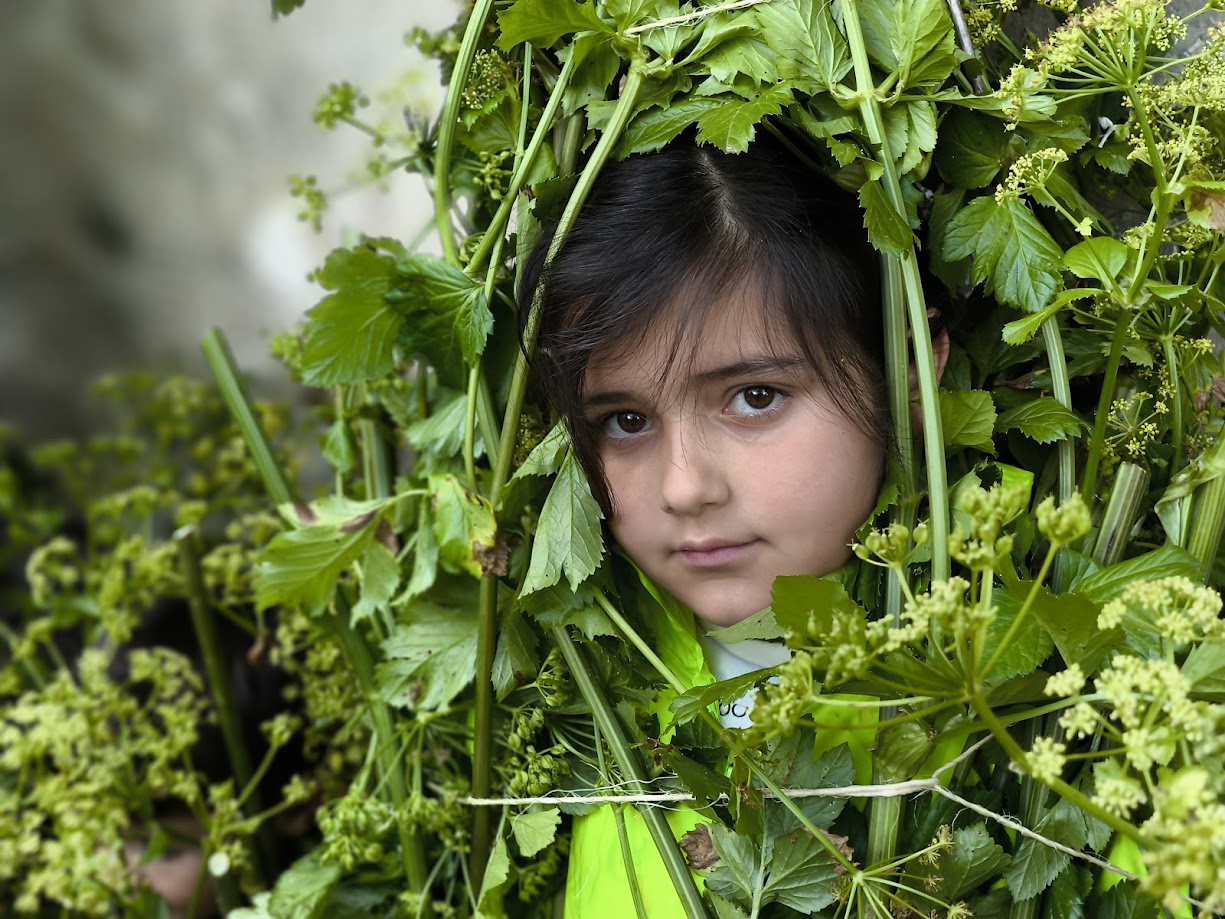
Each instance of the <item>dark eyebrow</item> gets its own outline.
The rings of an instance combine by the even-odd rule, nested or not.
[[[801,357],[763,356],[744,360],[695,374],[693,380],[701,384],[743,377],[750,377],[790,371],[807,363]],[[623,390],[597,392],[582,399],[584,410],[621,404],[632,403],[636,398],[634,393]]]

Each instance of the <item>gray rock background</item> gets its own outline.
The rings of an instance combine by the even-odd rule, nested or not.
[[[320,296],[305,276],[353,230],[412,237],[429,217],[430,203],[419,177],[397,176],[386,195],[369,188],[338,197],[320,235],[295,218],[301,205],[287,194],[289,174],[318,174],[321,187],[332,189],[361,167],[369,145],[357,132],[343,127],[326,134],[310,121],[315,102],[330,82],[348,79],[374,95],[386,88],[432,114],[442,102],[437,72],[402,40],[413,25],[439,30],[457,17],[458,0],[362,0],[361,4],[312,0],[292,15],[273,21],[268,0],[7,0],[0,1],[0,416],[34,438],[71,434],[87,425],[92,407],[83,395],[87,382],[102,373],[134,368],[205,373],[198,342],[209,326],[225,328],[242,366],[268,388],[280,375],[266,354],[269,338],[292,325]],[[388,102],[385,117],[399,118],[399,106]]]

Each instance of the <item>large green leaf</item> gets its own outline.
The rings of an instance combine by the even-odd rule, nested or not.
[[[966,188],[978,188],[988,185],[1001,169],[1010,137],[1001,121],[962,109],[954,108],[947,112],[940,124],[939,140],[935,150],[934,161],[941,174],[947,181]]]
[[[463,378],[463,364],[471,365],[484,350],[486,339],[492,328],[493,318],[482,286],[442,259],[431,256],[416,255],[399,260],[393,288],[387,292],[386,300],[405,320],[402,325],[400,341],[409,352],[424,355],[444,382],[458,384]]]
[[[1078,664],[1087,675],[1096,672],[1111,653],[1123,647],[1124,637],[1120,629],[1102,630],[1097,627],[1097,618],[1100,611],[1099,605],[1089,598],[1075,593],[1067,593],[1057,596],[1040,587],[1031,607],[1032,613],[1043,626],[1054,642],[1065,664]]]
[[[831,4],[822,0],[778,0],[755,8],[762,38],[778,57],[778,64],[782,77],[794,81],[812,96],[818,91],[827,91],[843,79],[851,67],[850,53],[845,40],[838,31],[831,12]]]
[[[710,143],[728,153],[744,153],[755,136],[756,126],[767,116],[780,114],[783,107],[791,102],[791,90],[785,83],[767,89],[750,101],[732,96],[718,97],[721,104],[701,114],[698,119],[699,131],[697,138],[699,143]]]
[[[886,254],[900,256],[913,250],[913,234],[905,219],[892,204],[879,181],[868,180],[859,189],[859,199],[864,211],[864,224],[871,242],[876,249]]]
[[[321,861],[322,848],[318,848],[300,859],[278,877],[269,902],[268,910],[271,915],[288,919],[314,919],[321,914],[321,910],[331,891],[339,881],[343,873],[338,865]]]
[[[1059,284],[1063,251],[1024,203],[1012,197],[1000,202],[988,195],[972,201],[956,215],[947,230],[944,241],[944,256],[952,260],[973,256],[972,277],[975,283],[984,283],[987,293],[994,293],[1000,300],[1031,312],[1041,310],[1054,294]]]
[[[571,591],[597,570],[604,551],[600,520],[603,516],[592,495],[585,476],[572,450],[566,453],[556,480],[542,508],[528,571],[520,591],[526,594],[556,585],[564,572]]]
[[[433,528],[439,551],[440,560],[452,570],[463,570],[477,578],[489,573],[498,565],[494,559],[496,544],[496,522],[492,506],[482,497],[466,489],[454,475],[430,476],[429,482],[430,498],[433,510]]]
[[[1192,694],[1198,698],[1216,702],[1225,702],[1225,643],[1215,642],[1206,642],[1193,648],[1185,660],[1181,669],[1183,676],[1189,681]]]
[[[982,390],[959,391],[941,390],[939,394],[943,436],[946,446],[967,446],[994,454],[993,434],[996,420],[996,411],[990,394]]]
[[[324,386],[362,382],[384,376],[392,370],[395,341],[405,320],[384,302],[396,272],[395,254],[403,253],[402,247],[390,240],[369,240],[352,248],[333,250],[316,276],[318,283],[332,292],[308,313],[301,362],[303,380],[307,385]]]
[[[297,607],[312,615],[322,612],[330,601],[340,574],[366,551],[374,532],[376,515],[365,514],[344,525],[315,524],[280,533],[259,552],[255,574],[255,599],[259,610],[280,604]]]
[[[498,14],[499,36],[496,44],[504,51],[510,52],[517,45],[528,42],[538,46],[555,45],[564,34],[588,31],[611,32],[610,28],[597,15],[594,4],[577,2],[573,0],[520,0]]]
[[[941,853],[937,865],[923,871],[934,878],[941,897],[949,902],[955,902],[972,894],[983,884],[1001,872],[1010,862],[1010,857],[990,836],[983,823],[979,822],[969,827],[954,830],[952,836],[952,846]]]
[[[1015,900],[1021,901],[1030,899],[1045,890],[1069,863],[1070,856],[1030,837],[1024,837],[1019,843],[1014,857],[1004,872],[1004,878]],[[1074,805],[1061,798],[1043,817],[1034,829],[1041,835],[1074,849],[1078,849],[1087,844],[1088,834],[1084,814]]]
[[[435,710],[447,704],[470,683],[474,676],[477,644],[477,614],[475,609],[438,605],[421,600],[413,603],[403,614],[404,620],[381,645],[386,659],[378,668],[377,680],[382,698],[390,704],[415,710]]]
[[[556,807],[514,815],[511,819],[511,830],[522,857],[530,858],[552,843],[556,835],[557,828],[561,822],[560,813]]]
[[[1088,598],[1100,606],[1115,598],[1134,581],[1151,580],[1174,576],[1179,576],[1198,579],[1200,568],[1196,559],[1178,546],[1167,545],[1100,570],[1083,578],[1076,586],[1076,593]]]
[[[1044,396],[1018,405],[997,417],[995,428],[999,432],[1015,429],[1031,439],[1043,444],[1076,437],[1089,428],[1088,423],[1074,410],[1064,406],[1052,397]]]
[[[619,152],[623,155],[652,152],[661,148],[675,138],[688,127],[696,123],[702,115],[719,107],[722,103],[716,99],[701,97],[693,97],[669,106],[652,108],[634,117],[620,140]]]

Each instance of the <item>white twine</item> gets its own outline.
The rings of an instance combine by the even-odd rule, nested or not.
[[[739,9],[746,8],[764,3],[772,2],[772,0],[734,0],[734,1],[698,10],[692,13],[658,20],[627,29],[624,34],[630,35],[700,20],[714,14]]]

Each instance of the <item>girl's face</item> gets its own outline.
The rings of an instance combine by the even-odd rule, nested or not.
[[[585,418],[594,428],[614,508],[611,530],[621,547],[655,581],[712,624],[724,626],[741,621],[770,605],[772,580],[778,575],[826,575],[848,560],[853,533],[874,508],[883,468],[884,450],[837,408],[820,386],[793,337],[768,331],[763,308],[750,299],[733,298],[713,307],[698,328],[695,323],[674,358],[671,335],[659,334],[635,347],[592,358],[583,392]]]

